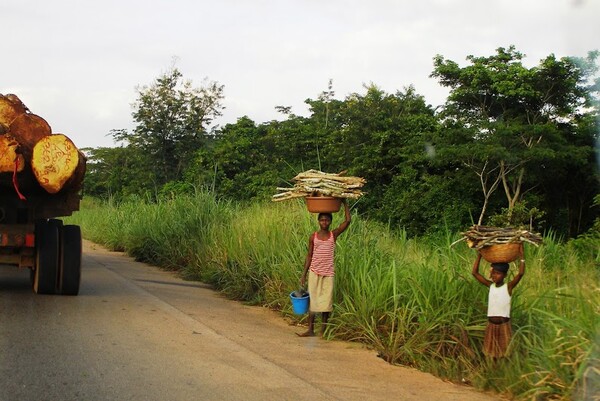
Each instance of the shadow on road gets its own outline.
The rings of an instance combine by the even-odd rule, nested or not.
[[[19,293],[28,293],[32,292],[30,278],[30,269],[20,269],[10,266],[0,265],[0,291],[4,292]]]

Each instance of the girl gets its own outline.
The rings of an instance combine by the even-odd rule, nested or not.
[[[329,230],[332,220],[332,213],[319,213],[318,218],[319,227],[320,229],[309,237],[309,245],[300,284],[304,288],[308,273],[308,291],[310,295],[309,314],[309,326],[306,332],[297,334],[302,337],[314,336],[314,323],[316,313],[322,313],[322,320],[321,335],[324,334],[327,322],[332,309],[333,301],[334,273],[334,260],[335,242],[338,236],[344,232],[348,227],[351,221],[351,217],[346,198],[343,200],[345,215],[345,220],[337,228],[332,231]]]
[[[472,273],[476,280],[489,288],[488,309],[487,315],[488,319],[488,324],[486,328],[483,349],[484,354],[493,358],[499,358],[507,355],[508,348],[512,335],[512,329],[510,321],[510,304],[513,289],[521,280],[525,272],[525,262],[523,254],[523,246],[521,243],[519,254],[520,254],[519,273],[508,283],[504,282],[508,271],[509,263],[492,263],[491,266],[490,276],[491,280],[487,280],[479,272],[480,261],[482,256],[479,252],[474,263]]]

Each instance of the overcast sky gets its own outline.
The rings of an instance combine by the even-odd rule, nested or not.
[[[447,93],[430,75],[436,53],[466,66],[466,55],[491,56],[498,47],[514,46],[526,56],[524,63],[531,67],[553,52],[557,56],[586,56],[588,51],[600,49],[600,0],[249,0],[95,0],[0,0],[0,24],[3,34],[0,43],[0,94],[16,93],[32,112],[48,120],[54,132],[67,134],[78,147],[115,146],[108,134],[111,129],[132,128],[131,105],[136,98],[136,87],[150,84],[177,61],[175,66],[199,87],[205,77],[225,86],[224,116],[217,121],[222,126],[246,115],[258,123],[281,118],[274,106],[291,106],[294,114],[307,115],[304,99],[318,97],[332,78],[335,98],[342,99],[352,92],[364,93],[363,84],[373,83],[385,91],[393,93],[411,85],[433,106],[443,104]]]

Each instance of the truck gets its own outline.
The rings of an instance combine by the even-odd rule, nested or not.
[[[40,294],[78,295],[81,281],[82,239],[80,226],[64,224],[60,217],[68,216],[79,209],[82,194],[86,163],[86,157],[65,134],[52,132],[50,125],[41,117],[32,113],[15,94],[0,95],[0,266],[16,267],[30,270],[30,280],[33,293]]]

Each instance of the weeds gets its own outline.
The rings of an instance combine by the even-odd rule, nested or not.
[[[598,385],[594,381],[600,368],[599,356],[600,276],[597,263],[599,244],[593,237],[562,243],[552,235],[546,236],[542,247],[526,247],[527,270],[525,277],[513,295],[512,317],[514,333],[511,356],[499,361],[487,361],[481,352],[485,322],[487,292],[469,274],[475,254],[465,246],[449,246],[459,234],[444,233],[435,237],[410,239],[403,232],[395,233],[389,227],[354,216],[352,226],[337,240],[335,306],[328,332],[330,337],[362,342],[376,350],[385,361],[416,367],[451,380],[470,383],[481,389],[490,389],[518,399],[545,400],[568,400]],[[67,219],[70,224],[80,224],[86,238],[115,250],[125,251],[138,259],[181,272],[184,277],[208,282],[232,298],[254,304],[267,305],[292,318],[288,294],[298,288],[310,234],[317,228],[315,216],[309,215],[300,201],[271,204],[255,204],[244,207],[217,199],[209,193],[200,192],[192,196],[181,196],[154,204],[145,202],[117,204],[83,200],[82,211]],[[342,218],[335,216],[333,226]]]

